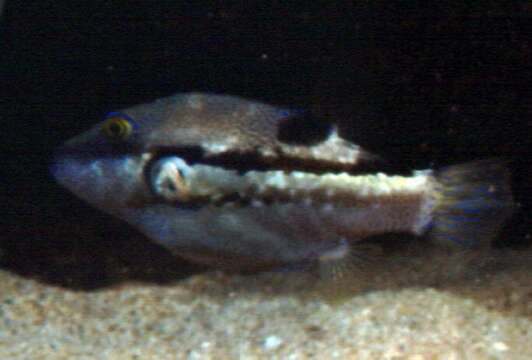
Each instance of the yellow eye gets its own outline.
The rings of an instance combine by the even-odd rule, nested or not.
[[[131,135],[132,131],[132,123],[127,119],[123,116],[118,115],[109,117],[103,122],[102,127],[102,135],[108,139],[115,141],[122,141],[127,139]]]

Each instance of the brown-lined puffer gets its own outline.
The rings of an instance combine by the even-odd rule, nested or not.
[[[438,170],[414,171],[408,176],[361,172],[361,164],[374,162],[376,157],[338,135],[335,126],[318,121],[307,112],[286,110],[236,97],[194,93],[177,95],[109,114],[106,119],[87,132],[70,140],[56,152],[52,171],[59,183],[97,208],[124,220],[176,254],[197,262],[233,269],[264,269],[313,262],[340,262],[348,259],[359,243],[370,236],[393,232],[407,232],[419,235],[429,230],[436,242],[471,246],[488,241],[511,213],[512,201],[506,167],[498,160],[483,160]]]

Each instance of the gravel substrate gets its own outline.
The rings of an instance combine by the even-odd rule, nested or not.
[[[366,289],[338,301],[330,301],[317,294],[313,276],[299,272],[280,272],[245,276],[213,271],[197,275],[171,285],[163,285],[127,282],[95,291],[75,291],[45,284],[7,272],[0,272],[0,359],[449,359],[532,359],[532,290],[530,266],[531,252],[497,252],[497,257],[457,254],[438,257],[438,261],[412,261],[390,265],[391,270],[374,273]],[[468,263],[467,272],[456,264]],[[482,265],[474,266],[482,257]]]

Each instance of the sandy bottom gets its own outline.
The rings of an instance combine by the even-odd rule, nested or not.
[[[434,261],[427,261],[415,256],[407,261],[388,264],[386,271],[370,273],[364,286],[341,300],[322,297],[326,287],[315,287],[315,277],[303,272],[279,272],[245,276],[213,271],[201,274],[167,285],[128,282],[94,291],[75,291],[42,283],[7,272],[0,272],[0,359],[391,359],[532,359],[532,251],[499,251],[495,254],[432,254]]]

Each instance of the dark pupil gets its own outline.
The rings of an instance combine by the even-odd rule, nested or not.
[[[110,124],[109,127],[110,134],[114,136],[120,136],[122,128],[121,125],[115,122],[115,123]]]

